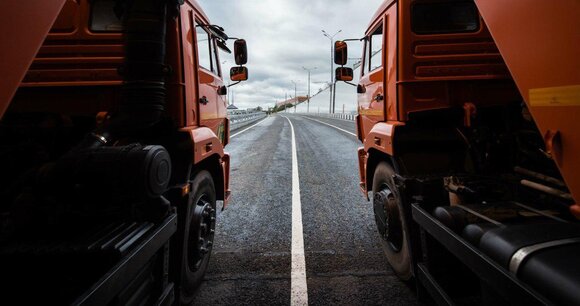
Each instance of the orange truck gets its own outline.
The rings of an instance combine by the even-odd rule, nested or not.
[[[230,156],[223,150],[229,140],[226,93],[218,49],[231,53],[226,44],[229,39],[222,28],[211,23],[196,0],[44,0],[33,3],[18,1],[1,1],[0,6],[0,70],[2,77],[0,84],[0,259],[3,302],[8,304],[143,305],[190,304],[207,267],[213,242],[218,201],[228,202]],[[244,81],[248,78],[246,41],[235,38],[234,53],[236,65],[229,73],[233,81]]]
[[[580,231],[578,202],[580,195],[580,124],[577,117],[580,113],[580,2],[573,0],[550,2],[538,0],[477,0],[473,1],[387,0],[377,10],[362,40],[364,47],[360,80],[356,85],[358,94],[357,136],[364,145],[358,151],[361,189],[368,200],[371,191],[375,219],[388,262],[401,280],[416,280],[419,296],[429,294],[437,304],[513,304],[524,305],[547,304],[580,305]],[[347,66],[347,40],[335,43],[335,62],[342,67],[336,69],[337,81],[353,81],[353,70]]]

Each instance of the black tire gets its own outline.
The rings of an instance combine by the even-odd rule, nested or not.
[[[373,207],[375,219],[381,240],[382,247],[388,262],[401,280],[407,281],[411,279],[412,275],[411,263],[412,264],[408,242],[408,237],[409,233],[405,217],[403,204],[399,193],[393,180],[395,173],[391,166],[386,162],[380,162],[375,169],[373,180]]]
[[[213,240],[215,228],[216,208],[216,193],[214,183],[210,173],[204,170],[199,172],[194,176],[190,186],[190,194],[187,205],[186,217],[184,221],[182,254],[180,292],[179,300],[181,305],[190,305],[193,301],[195,291],[202,281],[208,265],[213,245]]]

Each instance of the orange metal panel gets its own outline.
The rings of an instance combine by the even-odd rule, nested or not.
[[[578,117],[580,110],[580,0],[570,0],[547,1],[543,0],[475,0],[477,6],[491,33],[506,63],[542,134],[546,136],[557,135],[546,142],[551,145],[552,153],[575,200],[580,200],[580,139]]]
[[[227,206],[230,194],[229,183],[230,156],[225,151],[220,139],[216,135],[213,130],[207,127],[197,127],[193,126],[191,127],[186,127],[179,130],[183,132],[189,133],[194,146],[193,159],[193,164],[196,165],[209,157],[217,155],[220,161],[220,165],[222,169],[223,180],[224,186],[216,186],[216,188],[223,188],[222,190],[224,194],[224,208]]]
[[[474,103],[478,106],[509,103],[520,99],[507,67],[502,58],[485,23],[480,20],[480,26],[475,32],[453,33],[429,33],[418,34],[413,32],[411,16],[413,4],[426,2],[418,0],[400,0],[398,4],[398,78],[397,82],[398,116],[397,120],[406,121],[410,113],[437,109],[459,107],[468,102]]]
[[[14,94],[46,36],[57,17],[66,0],[36,0],[34,1],[0,1],[0,60],[0,73],[1,77],[0,86],[0,119],[8,107],[8,106]]]
[[[368,28],[371,28],[376,21],[377,19],[382,18],[382,16],[385,12],[395,1],[396,0],[384,0],[384,1],[377,10],[373,16],[371,20],[371,22],[368,26]]]
[[[412,7],[417,3],[426,2],[415,0],[399,1],[399,83],[417,81],[468,80],[509,79],[509,74],[496,47],[485,23],[481,23],[479,28],[476,32],[451,33],[417,34],[412,29]]]
[[[375,149],[379,151],[383,152],[391,156],[393,155],[393,144],[394,134],[396,127],[404,125],[404,123],[395,121],[390,121],[386,122],[380,122],[376,124],[368,134],[364,142],[364,148],[367,153],[371,149]]]
[[[397,5],[393,4],[386,13],[385,20],[386,25],[385,40],[385,67],[384,67],[386,74],[386,114],[387,120],[395,121],[399,118],[397,103],[397,83],[398,79],[397,72],[397,23],[398,19],[397,10]]]
[[[118,67],[123,63],[124,53],[121,31],[101,32],[90,30],[90,4],[88,0],[67,0],[60,13],[38,52],[20,86],[25,87],[52,86],[87,86],[118,85],[122,84],[122,78],[117,72]],[[68,94],[64,91],[63,96]]]

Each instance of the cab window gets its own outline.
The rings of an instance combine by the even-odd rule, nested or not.
[[[367,55],[369,60],[367,61],[368,65],[368,71],[372,71],[382,66],[382,59],[383,37],[383,27],[382,22],[371,34],[369,38],[367,43],[368,47],[368,53]]]
[[[212,62],[212,46],[210,38],[210,34],[206,31],[204,27],[198,23],[196,26],[196,35],[197,43],[198,57],[199,61],[198,61],[200,68],[202,68],[215,73],[214,66]]]

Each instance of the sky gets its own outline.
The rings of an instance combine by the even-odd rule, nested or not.
[[[334,39],[361,38],[375,12],[383,0],[198,0],[213,24],[221,25],[230,37],[244,38],[248,45],[248,59],[249,81],[229,88],[235,104],[240,109],[253,108],[259,106],[266,109],[273,106],[275,102],[284,100],[285,95],[294,96],[294,87],[293,80],[297,82],[297,96],[306,96],[308,92],[308,72],[302,68],[318,68],[311,71],[311,96],[331,80],[331,40],[323,35],[322,29],[331,35],[341,30]],[[336,104],[337,112],[344,106],[349,112],[356,109],[356,88],[339,82],[337,86]],[[362,46],[359,42],[349,43],[349,58],[360,58]],[[222,71],[228,71],[233,64],[233,56],[220,52],[220,61],[225,62],[222,66]],[[324,101],[329,101],[327,91],[320,94],[317,99],[321,101],[310,105],[326,108],[320,111],[328,111],[328,103],[321,103],[325,95]],[[229,41],[228,46],[233,47],[233,41]],[[357,60],[351,60],[348,65],[352,65]],[[357,69],[355,77],[359,74]]]

